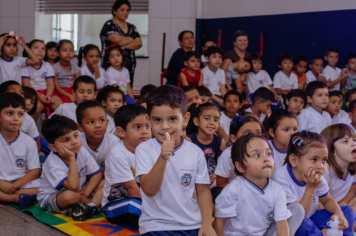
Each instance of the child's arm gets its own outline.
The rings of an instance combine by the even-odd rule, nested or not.
[[[273,85],[269,85],[270,92],[271,91],[272,91],[274,95],[275,93],[275,91]]]
[[[201,74],[201,78],[200,76],[199,84],[197,85],[201,86],[203,83],[204,78],[204,74],[202,72]]]
[[[345,197],[338,203],[341,206],[345,206],[349,204],[351,200],[355,197],[356,189],[356,184],[352,185],[349,191]]]
[[[229,140],[229,137],[228,136],[225,132],[223,128],[219,125],[218,130],[216,132],[225,142],[226,144]]]
[[[283,90],[279,88],[275,89],[277,90],[277,94],[280,95],[286,95],[291,91],[289,90]]]
[[[217,235],[218,236],[223,236],[224,230],[224,226],[226,219],[227,218],[217,218],[219,217],[215,218],[215,219],[213,223],[213,227]]]
[[[216,175],[216,185],[217,187],[221,187],[223,188],[227,186],[228,184],[228,178],[225,178],[218,175]]]
[[[77,79],[80,75],[81,77],[81,71],[79,69],[79,72],[75,75],[75,79]]]
[[[220,150],[223,151],[226,149],[226,143],[224,139],[223,138],[220,146]]]
[[[100,72],[99,66],[98,65],[91,62],[88,62],[88,66],[91,66],[94,71],[95,77],[95,79],[97,79],[101,77]],[[81,71],[78,72],[81,74]]]
[[[126,189],[128,194],[130,198],[141,198],[140,190],[136,181],[134,180],[133,180],[123,183],[124,188]]]
[[[277,236],[288,236],[290,235],[289,226],[287,220],[284,220],[280,221],[276,221],[276,228]]]
[[[56,143],[55,145],[59,156],[66,159],[68,163],[68,174],[67,178],[63,183],[63,187],[69,190],[77,192],[80,188],[79,180],[79,176],[77,164],[74,153],[65,148],[61,143]]]
[[[187,80],[185,75],[181,72],[179,75],[179,78],[181,81],[182,86],[189,86],[189,84]],[[200,80],[199,83],[200,85]]]
[[[131,96],[133,99],[134,97],[133,93],[130,83],[127,83],[127,94]]]
[[[15,182],[13,183],[16,189],[18,190],[23,186],[28,183],[34,180],[39,178],[40,173],[40,169],[38,167],[37,169],[33,169],[29,170],[29,172],[24,176]]]
[[[102,179],[102,173],[100,172],[90,177],[90,179],[87,185],[83,191],[84,196],[87,197],[97,188],[100,183]]]
[[[1,191],[7,194],[13,194],[18,190],[14,184],[13,183],[6,180],[0,180],[0,191]]]
[[[201,214],[202,220],[202,225],[199,231],[199,232],[198,236],[207,235],[216,235],[216,234],[212,226],[212,198],[210,188],[210,186],[205,184],[195,184],[197,199]]]
[[[333,81],[327,81],[325,77],[324,76],[320,76],[318,77],[318,81],[321,81],[327,84],[327,86],[331,88],[335,85],[340,82],[347,77],[348,73],[347,70],[342,70],[341,72],[341,76],[337,79]]]
[[[54,86],[54,79],[52,78],[50,78],[46,80],[47,88],[47,97],[49,100],[52,96],[54,91],[55,84]]]
[[[240,77],[236,79],[235,78],[234,82],[236,86],[236,90],[240,93],[244,92],[244,88],[242,83],[241,85],[241,82]]]
[[[0,37],[0,49],[3,45],[3,44],[6,40],[8,36],[8,34],[5,35]],[[0,57],[1,55],[1,49],[0,51]]]
[[[339,224],[340,228],[338,229],[343,230],[344,230],[348,228],[349,227],[348,222],[345,218],[343,213],[340,207],[335,200],[331,197],[330,193],[329,192],[326,196],[319,198],[320,203],[322,204],[327,211],[333,214],[334,215],[330,218],[333,220],[333,218],[336,214],[338,217],[340,222]]]
[[[225,78],[226,86],[228,91],[233,89],[229,83],[226,77]]]
[[[315,171],[310,168],[307,174],[302,173],[302,177],[304,181],[306,184],[306,188],[303,196],[299,202],[303,207],[305,211],[305,215],[307,215],[309,211],[313,201],[314,196],[317,186],[321,183],[322,179],[322,177],[316,174]]]
[[[62,89],[59,85],[58,79],[56,74],[55,76],[54,84],[55,86],[55,90],[59,93],[70,98],[74,103],[75,99],[74,95],[68,93]]]
[[[21,46],[22,46],[29,56],[29,58],[27,60],[27,65],[32,65],[41,63],[40,62],[40,61],[31,49],[27,47],[26,42],[23,36],[19,36],[18,44]]]
[[[221,84],[220,86],[220,90],[221,96],[224,96],[226,93],[226,84]]]

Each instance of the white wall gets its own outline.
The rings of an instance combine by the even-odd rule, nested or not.
[[[330,0],[202,0],[202,17],[198,18],[215,18],[238,17],[245,16],[268,15],[280,14],[297,13],[305,12],[328,11],[351,9],[356,9],[356,0],[344,0],[340,1]]]

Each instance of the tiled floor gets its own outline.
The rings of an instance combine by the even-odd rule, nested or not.
[[[0,204],[0,236],[23,236],[27,235],[36,236],[50,236],[48,235],[61,236],[66,235],[58,230],[42,223],[38,221],[31,215],[21,212],[14,208],[10,206]]]

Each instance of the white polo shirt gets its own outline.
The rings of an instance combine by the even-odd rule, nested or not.
[[[259,117],[260,121],[261,125],[264,120],[266,116],[264,113],[261,113]],[[249,112],[250,112],[254,114],[255,114],[252,110],[250,106],[249,108],[244,111]],[[258,115],[257,113],[256,115]]]
[[[233,163],[232,164],[231,153],[232,146],[230,146],[223,151],[218,160],[216,168],[214,173],[219,176],[223,177],[224,178],[228,178],[228,183],[229,183],[237,176],[235,172],[235,167]]]
[[[248,76],[246,81],[245,84],[247,84],[248,89],[249,93],[254,93],[258,88],[263,87],[268,88],[269,90],[269,85],[272,85],[273,83],[268,73],[264,70],[261,70],[256,73],[252,72],[252,71],[248,73]]]
[[[135,179],[135,154],[129,151],[123,143],[117,143],[112,149],[107,156],[107,159],[105,163],[105,182],[103,192],[102,206],[105,206],[109,200],[120,200],[129,197],[126,189],[124,188],[123,183],[130,181]]]
[[[108,123],[107,129],[107,133],[110,133],[114,135],[117,135],[116,130],[115,122],[114,121],[114,117],[113,117],[108,114],[107,113],[107,118],[109,122]]]
[[[313,132],[320,134],[321,131],[327,127],[332,124],[332,120],[328,112],[323,111],[322,113],[321,113],[311,106],[307,108],[299,114],[297,118],[298,122],[298,131],[305,130]]]
[[[69,170],[68,166],[57,154],[52,151],[48,156],[44,163],[42,167],[41,184],[37,198],[39,203],[42,208],[45,201],[50,195],[57,192],[61,192],[66,190],[63,186],[64,181],[67,179]],[[100,172],[100,169],[93,157],[89,153],[84,147],[81,147],[80,151],[75,155],[76,159],[77,166],[79,174],[79,185],[81,190],[84,190],[86,185],[86,179]]]
[[[221,96],[220,88],[221,84],[226,84],[225,75],[225,71],[219,68],[217,70],[214,74],[214,72],[210,70],[209,66],[205,66],[201,71],[203,74],[203,84],[207,84],[210,91],[213,94]]]
[[[167,162],[166,168],[162,183],[159,191],[152,197],[147,196],[141,189],[142,203],[142,213],[139,220],[139,227],[140,234],[156,231],[192,230],[201,228],[202,222],[201,215],[195,192],[195,184],[203,184],[210,185],[210,182],[205,157],[203,152],[198,146],[183,139],[182,144],[174,149],[173,154]],[[155,164],[161,153],[161,144],[155,137],[149,140],[140,144],[136,149],[136,180],[139,180],[139,176],[148,174]]]
[[[347,177],[345,178],[338,178],[334,170],[327,164],[325,172],[323,176],[329,186],[329,191],[331,196],[338,202],[342,200],[347,194],[352,186],[352,185],[356,184],[356,175],[350,175],[349,170],[347,170]]]
[[[35,169],[40,169],[40,165],[38,153],[37,146],[34,140],[21,132],[19,132],[17,137],[13,142],[9,143],[5,140],[1,134],[0,135],[1,162],[0,167],[0,180],[15,181],[21,178],[27,174],[30,170]]]
[[[295,177],[289,165],[285,165],[280,168],[274,171],[274,174],[270,177],[279,183],[282,187],[286,193],[287,199],[287,204],[295,202],[299,202],[302,198],[304,194],[306,188],[306,184],[300,183]],[[306,217],[310,218],[318,209],[318,205],[319,197],[325,197],[329,191],[329,187],[326,181],[322,175],[322,180],[316,189],[312,203],[308,213],[307,212]]]
[[[224,111],[221,111],[220,114],[221,114],[220,119],[220,125],[223,129],[228,137],[229,137],[230,133],[230,126],[232,119],[226,115]],[[236,113],[236,117],[237,116],[240,114]]]
[[[341,109],[338,114],[333,116],[332,119],[332,124],[336,124],[341,122],[340,121],[346,114],[348,117],[348,113]]]
[[[65,116],[71,119],[77,123],[76,111],[77,105],[74,103],[63,103],[51,114],[49,118],[50,118],[55,114],[56,114],[60,115]]]
[[[97,79],[95,79],[95,73],[90,71],[87,65],[83,65],[80,69],[81,73],[81,75],[86,75],[92,77],[96,82],[96,86],[97,90],[99,90],[104,87],[106,82],[105,77],[105,70],[103,68],[99,67],[100,77]]]
[[[12,80],[16,81],[21,85],[22,85],[21,74],[21,68],[26,67],[27,65],[27,60],[28,58],[16,56],[12,58],[9,60],[4,59],[1,55],[0,57],[0,84],[7,81]]]
[[[274,161],[275,169],[276,170],[282,166],[285,160],[287,153],[287,151],[281,151],[276,148],[273,140],[270,140],[268,141],[273,151],[273,157]]]
[[[328,82],[329,81],[333,81],[337,79],[341,76],[341,69],[336,67],[334,68],[330,67],[328,64],[323,70],[322,73]],[[340,91],[340,82],[336,84],[335,83],[334,87],[329,89],[329,91]]]
[[[36,90],[47,90],[47,84],[46,80],[49,79],[54,79],[55,77],[53,68],[51,64],[47,62],[43,61],[42,61],[40,66],[37,70],[32,66],[27,66],[21,69],[21,78],[24,79],[29,79],[29,81],[32,87]]]
[[[285,90],[298,89],[298,79],[296,75],[297,74],[292,73],[291,72],[289,77],[284,73],[280,70],[280,71],[276,73],[273,80],[274,88],[276,89],[280,88],[279,89]]]
[[[91,149],[88,144],[87,141],[85,133],[79,133],[80,139],[81,137],[82,146],[86,148],[86,149],[94,159],[99,166],[102,173],[104,171],[105,163],[105,161],[111,151],[112,148],[120,141],[118,137],[113,135],[109,133],[105,133],[103,139],[99,145],[95,150]]]
[[[242,176],[237,176],[230,184],[226,186],[216,200],[216,211],[215,216],[219,218],[227,218],[224,225],[224,235],[238,236],[253,235],[263,236],[273,220],[277,222],[288,219],[292,216],[291,212],[287,209],[285,192],[281,186],[275,181],[268,179],[267,185],[262,189]]]
[[[39,139],[40,137],[36,124],[34,120],[31,116],[26,113],[24,113],[24,118],[23,123],[20,129],[20,131],[21,131],[29,136],[35,140],[35,141]]]

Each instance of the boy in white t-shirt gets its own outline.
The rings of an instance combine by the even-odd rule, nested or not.
[[[242,105],[241,100],[242,102],[242,97],[240,93],[235,90],[230,90],[225,94],[224,98],[224,102],[225,110],[221,111],[220,122],[220,127],[224,130],[226,135],[230,138],[230,124],[231,122],[235,117],[236,116],[240,115],[237,113],[240,108],[241,110]]]
[[[268,89],[264,87],[260,87],[262,88],[257,89],[253,95],[252,98],[252,105],[250,108],[246,109],[246,112],[250,112],[257,115],[261,123],[262,123],[266,116],[266,113],[270,111],[271,105],[275,99],[275,96],[273,92],[272,92]]]
[[[22,209],[27,208],[35,204],[36,200],[36,194],[38,194],[38,188],[40,184],[39,178],[40,170],[40,166],[36,144],[33,139],[19,131],[23,121],[26,107],[24,99],[19,95],[15,93],[8,93],[0,95],[0,143],[1,155],[0,159],[1,163],[0,168],[0,202],[4,202],[16,204]]]
[[[173,230],[176,235],[216,235],[212,227],[212,199],[210,189],[210,182],[205,157],[201,149],[195,145],[181,138],[183,127],[187,125],[190,115],[187,111],[186,101],[186,97],[183,91],[175,86],[169,85],[164,85],[153,90],[147,97],[147,106],[154,138],[142,143],[137,147],[135,152],[136,160],[136,180],[139,180],[141,185],[142,207],[142,213],[139,220],[139,230],[141,235],[171,235]]]
[[[282,69],[281,70],[275,74],[273,81],[277,94],[282,96],[284,99],[291,89],[298,89],[298,80],[297,75],[291,72],[293,68],[293,59],[291,55],[289,54],[283,54],[279,56],[278,61],[278,67]]]
[[[97,101],[101,103],[104,107],[107,115],[106,114],[108,121],[107,132],[116,135],[116,128],[114,120],[114,115],[116,111],[126,103],[125,96],[121,89],[120,88],[115,86],[107,85],[99,91],[97,97]]]
[[[131,104],[119,108],[114,117],[116,126],[117,133],[123,142],[114,146],[108,156],[105,166],[105,181],[103,199],[102,198],[103,213],[111,223],[134,227],[138,227],[138,220],[141,214],[141,198],[140,189],[135,180],[135,149],[139,144],[148,140],[152,137],[147,114],[147,110],[142,106],[135,104]]]
[[[305,88],[310,82],[318,80],[322,80],[326,78],[321,74],[321,73],[323,69],[323,59],[320,57],[312,57],[310,61],[309,66],[310,70],[306,73],[306,77]]]
[[[288,111],[293,113],[296,116],[298,116],[300,112],[301,112],[305,105],[307,100],[306,92],[304,90],[300,89],[292,89],[287,95],[286,99],[286,103],[288,106]]]

